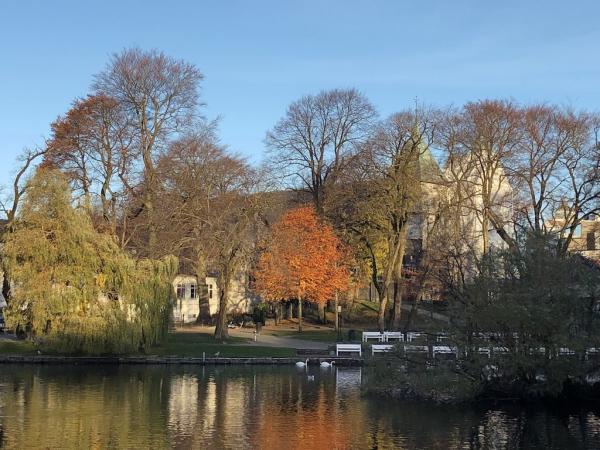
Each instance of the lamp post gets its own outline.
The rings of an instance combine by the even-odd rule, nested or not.
[[[341,326],[339,318],[339,314],[341,313],[341,309],[342,309],[341,305],[336,305],[335,323],[335,327],[337,332],[337,339],[340,340],[342,335],[341,330]],[[337,300],[337,295],[336,298]]]

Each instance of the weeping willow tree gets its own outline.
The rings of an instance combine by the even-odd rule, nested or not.
[[[13,299],[6,313],[7,325],[35,340],[44,348],[61,352],[95,354],[108,353],[120,353],[135,350],[143,351],[160,342],[167,332],[170,316],[172,281],[177,269],[177,260],[173,257],[157,260],[134,260],[121,250],[110,235],[99,233],[94,229],[87,213],[72,206],[72,194],[67,182],[60,172],[42,168],[32,179],[15,224],[15,231],[7,239],[4,250],[10,264],[13,287]]]

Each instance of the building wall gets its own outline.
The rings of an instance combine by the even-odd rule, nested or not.
[[[574,233],[568,249],[569,251],[578,253],[590,259],[596,260],[600,260],[600,216],[592,215],[581,220]],[[546,223],[549,228],[558,234],[560,234],[564,226],[564,220],[560,219],[555,219]],[[567,229],[563,234],[569,234]]]
[[[173,315],[175,322],[191,323],[196,321],[201,312],[200,299],[197,277],[193,275],[184,275],[182,274],[175,277],[173,281],[173,288],[176,294],[175,303],[173,309]],[[258,299],[251,294],[247,286],[246,277],[245,272],[240,272],[232,281],[229,294],[228,311],[229,314],[246,314],[251,312],[255,303]],[[220,293],[216,277],[206,277],[204,281],[207,287],[208,307],[208,313],[212,316],[216,315],[219,310],[219,297]]]

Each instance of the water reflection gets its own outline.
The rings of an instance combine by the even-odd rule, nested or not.
[[[600,416],[597,411],[555,411],[515,407],[484,409],[461,407],[433,407],[425,404],[392,402],[360,396],[360,385],[363,377],[360,368],[347,368],[297,370],[293,367],[237,367],[55,366],[1,365],[0,370],[0,448],[264,448],[283,449],[310,448],[437,448],[441,449],[488,448],[600,448]]]

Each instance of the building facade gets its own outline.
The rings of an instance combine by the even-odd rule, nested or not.
[[[173,307],[173,318],[175,323],[209,323],[219,310],[220,292],[217,278],[213,276],[206,277],[200,284],[197,277],[192,275],[179,274],[173,281],[173,288],[175,295],[175,299]],[[229,293],[228,306],[228,314],[234,315],[242,315],[251,313],[258,299],[251,291],[248,286],[247,273],[239,272],[232,281]]]

